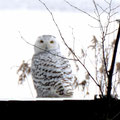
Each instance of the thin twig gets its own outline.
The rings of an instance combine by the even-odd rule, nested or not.
[[[117,6],[111,9],[112,11],[118,9],[120,6],[120,5]]]
[[[26,76],[28,86],[30,90],[31,95],[34,99],[34,97],[30,84],[28,78]]]
[[[107,35],[109,35],[117,31],[119,29],[117,29],[113,30],[113,31],[106,34]]]
[[[96,4],[98,4],[94,1],[96,0],[93,0],[94,6],[96,10],[99,22],[101,32],[102,36],[102,50],[103,60],[104,64],[105,72],[107,75],[108,78],[108,73],[106,60],[105,55],[105,49],[104,45],[106,34],[108,29],[109,21],[108,23],[106,27],[105,26],[106,30],[107,31],[105,31],[101,21],[100,13],[99,12]]]
[[[73,49],[75,52],[75,39],[76,41],[74,34],[73,30],[74,30],[71,26],[72,31],[73,43]]]
[[[107,0],[104,0],[108,5],[109,3]]]
[[[88,13],[83,10],[82,10],[79,8],[73,5],[69,2],[65,0],[64,1],[72,7],[81,12],[84,13],[90,17],[98,21],[98,19]]]
[[[103,11],[99,14],[102,15],[104,13],[109,13],[107,11],[108,7],[104,9],[98,4],[96,5]]]
[[[119,13],[118,12],[114,12],[114,13],[109,16],[111,17],[115,15]]]

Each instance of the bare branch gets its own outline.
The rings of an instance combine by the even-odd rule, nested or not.
[[[73,5],[69,2],[65,0],[66,3],[70,5],[70,6],[83,13],[94,19],[98,21],[98,19],[88,13],[83,10],[82,10],[79,8]]]
[[[108,5],[109,3],[107,0],[104,0]]]
[[[71,26],[72,31],[73,43],[73,51],[75,51],[75,39],[76,41],[74,34],[73,30],[74,30]]]
[[[31,71],[31,69],[28,63],[26,63],[23,59],[23,62],[19,67],[17,71],[17,75],[19,72],[23,72],[19,75],[19,79],[18,83],[20,84],[24,83],[23,82],[27,77],[27,75],[29,75]]]
[[[120,5],[117,6],[111,9],[113,11],[119,8],[120,6]]]
[[[116,12],[112,14],[109,16],[112,17],[118,13],[119,12]]]
[[[104,64],[105,72],[107,75],[108,78],[108,73],[106,60],[105,55],[105,50],[103,49],[105,49],[104,45],[104,41],[107,40],[105,38],[107,33],[109,22],[110,17],[109,15],[108,22],[108,23],[106,27],[105,28],[106,28],[105,31],[101,21],[101,19],[100,15],[97,5],[98,4],[94,1],[96,0],[93,0],[94,6],[96,10],[99,22],[101,32],[102,36],[102,50],[103,60]]]
[[[104,9],[105,8],[102,8],[98,3],[97,6],[103,11],[99,14],[102,15],[104,13],[109,13],[107,11],[108,7]]]
[[[107,35],[109,35],[117,31],[119,29],[117,29],[113,30],[113,31],[106,34]]]
[[[97,17],[99,18],[98,20],[100,20],[100,16],[99,9],[98,11],[97,2],[96,4],[95,0],[93,0],[93,3],[97,13]]]
[[[57,29],[61,38],[66,46],[71,52],[75,57],[78,62],[82,65],[87,72],[88,74],[98,87],[100,88],[100,86],[93,77],[90,73],[86,67],[80,60],[76,54],[74,52],[67,44],[65,41],[64,37],[63,37],[58,25],[57,24],[52,13],[46,5],[45,3],[40,0],[39,0],[45,7],[51,15],[53,21],[56,26]],[[67,2],[67,1],[66,0],[66,2]],[[95,19],[95,18],[94,17],[94,19]]]

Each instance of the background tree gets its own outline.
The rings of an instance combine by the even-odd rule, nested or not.
[[[84,11],[77,7],[73,5],[67,1],[65,2],[68,4],[72,7],[83,13],[87,15],[93,19],[98,22],[98,26],[97,27],[100,31],[101,35],[99,40],[95,37],[98,35],[93,36],[92,45],[89,46],[89,48],[92,48],[95,52],[95,63],[96,67],[95,68],[96,70],[95,81],[97,81],[99,85],[98,86],[100,90],[102,97],[104,96],[102,95],[107,95],[108,100],[109,99],[111,95],[111,93],[112,87],[115,88],[116,88],[119,83],[118,82],[116,86],[112,86],[112,81],[113,76],[114,72],[114,69],[118,45],[119,40],[120,30],[119,32],[120,27],[115,29],[113,30],[110,29],[113,23],[117,21],[114,18],[117,13],[118,13],[117,10],[120,6],[120,5],[112,7],[113,2],[112,0],[108,1],[104,0],[104,4],[107,4],[106,7],[103,8],[100,4],[97,4],[95,0],[93,0],[94,10],[95,16],[93,16],[85,11]],[[110,40],[110,36],[113,34],[117,34],[116,39],[112,40]],[[117,91],[115,95],[114,97],[117,96]],[[120,22],[118,19],[119,25],[120,26]],[[94,28],[97,26],[91,26]],[[116,32],[118,28],[118,33],[116,33]],[[116,80],[119,81],[119,78]],[[113,55],[111,54],[113,51]],[[100,66],[99,68],[99,64],[101,64]],[[102,19],[105,18],[107,19]],[[102,21],[105,20],[107,21]],[[117,65],[118,67],[118,62]],[[111,59],[112,57],[112,61]],[[112,94],[114,94],[113,92]]]

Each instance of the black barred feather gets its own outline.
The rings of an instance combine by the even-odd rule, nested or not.
[[[32,61],[32,69],[31,67],[33,81],[36,89],[37,91],[37,97],[63,97],[72,96],[73,92],[74,77],[73,77],[71,68],[69,63],[67,59],[64,59],[60,57],[47,53],[42,53],[35,55],[34,54]]]

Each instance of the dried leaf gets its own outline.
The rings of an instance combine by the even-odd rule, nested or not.
[[[117,62],[116,65],[117,72],[120,72],[120,62]]]
[[[74,84],[75,88],[77,88],[79,84],[78,85],[78,80],[76,76],[74,76],[74,81],[73,86]]]
[[[89,92],[87,91],[86,95],[89,95]]]
[[[83,80],[80,84],[79,82],[79,85],[85,86],[87,82],[85,81],[87,80]]]
[[[30,67],[28,63],[25,63],[24,59],[22,63],[20,66],[17,71],[17,75],[18,74],[20,73],[18,83],[21,84],[23,83],[23,80],[24,82],[27,76],[28,75],[29,75],[31,71]]]
[[[116,46],[115,45],[116,39],[114,39],[111,44],[112,47]]]
[[[68,51],[68,57],[72,54],[71,51]]]
[[[85,79],[88,80],[90,79],[90,77],[88,73],[85,75]]]
[[[86,56],[86,54],[84,50],[82,48],[81,51],[81,58],[87,57]]]
[[[92,41],[91,39],[92,45],[89,45],[88,48],[90,48],[95,49],[98,42],[97,38],[94,36],[93,37]]]
[[[98,42],[98,41],[96,37],[97,36],[93,36],[92,42],[95,46]]]
[[[102,65],[99,70],[99,71],[102,75],[104,73],[104,69],[103,65]]]

